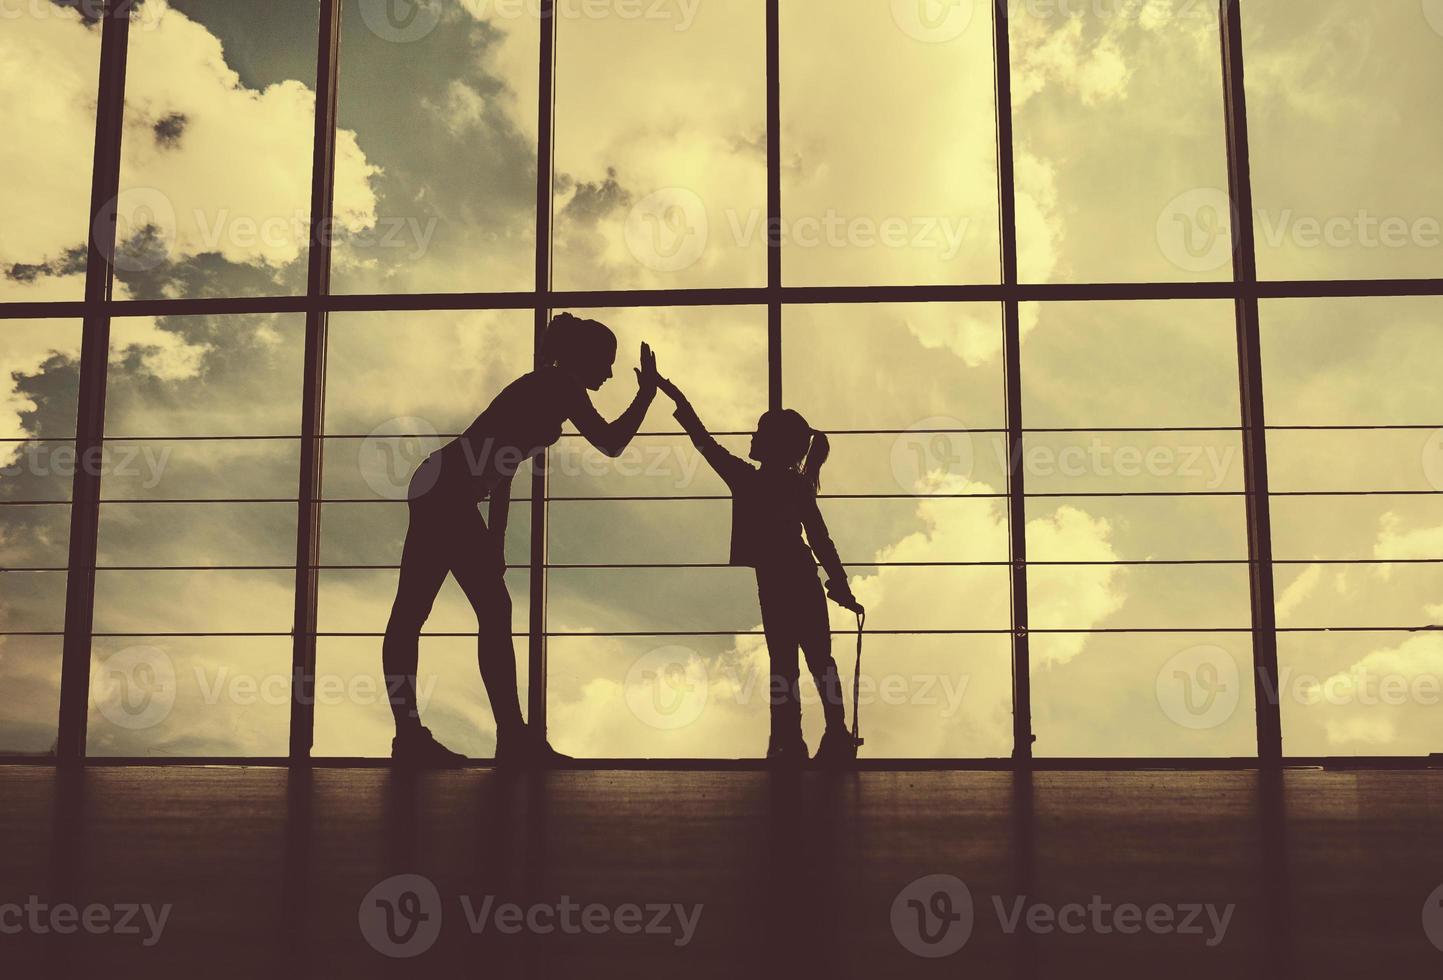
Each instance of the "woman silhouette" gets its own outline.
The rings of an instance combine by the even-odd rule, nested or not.
[[[428,457],[413,475],[408,491],[409,523],[403,549],[398,588],[383,642],[383,663],[396,727],[392,760],[419,766],[449,766],[465,758],[441,745],[420,722],[416,688],[420,633],[447,573],[454,575],[473,607],[478,621],[478,661],[496,721],[496,762],[546,763],[567,759],[525,726],[519,705],[515,659],[511,636],[511,600],[504,582],[504,542],[512,480],[519,466],[557,441],[567,420],[596,448],[609,456],[619,456],[639,430],[658,387],[655,359],[647,344],[641,345],[638,391],[630,406],[612,423],[601,418],[588,396],[611,378],[617,351],[616,336],[603,323],[563,313],[553,318],[542,337],[540,367],[509,384],[459,437]],[[476,504],[489,497],[490,529],[482,518]]]

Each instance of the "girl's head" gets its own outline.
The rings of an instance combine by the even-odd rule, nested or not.
[[[791,409],[770,410],[761,416],[751,442],[750,458],[764,465],[778,466],[799,471],[814,491],[820,487],[820,468],[829,455],[829,443],[825,434],[812,429],[802,415]]]
[[[563,312],[553,317],[546,329],[541,343],[540,360],[543,365],[555,365],[576,376],[587,389],[597,390],[611,377],[617,351],[617,340],[610,328],[597,320],[585,319]]]

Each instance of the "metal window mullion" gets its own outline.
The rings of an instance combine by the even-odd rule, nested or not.
[[[101,483],[100,454],[103,450],[114,252],[116,244],[116,204],[119,192],[121,146],[131,0],[111,0],[106,6],[101,26],[101,43],[80,366],[75,449],[79,463],[75,468],[71,505],[60,701],[56,754],[61,764],[77,764],[85,758]]]
[[[1234,267],[1237,290],[1235,298],[1246,514],[1250,567],[1250,594],[1255,677],[1259,696],[1255,698],[1258,754],[1265,765],[1278,766],[1282,757],[1276,621],[1263,384],[1260,345],[1259,302],[1240,13],[1238,0],[1220,0],[1220,25],[1230,199],[1232,214]]]
[[[1004,365],[1005,386],[1008,513],[1012,640],[1013,764],[1022,767],[1031,767],[1033,740],[1030,695],[1030,649],[1027,581],[1025,480],[1021,464],[1024,446],[1021,385],[1020,337],[1013,132],[1011,100],[1009,18],[1006,3],[994,7],[994,56],[996,101],[1000,255],[1003,291]]]
[[[554,104],[557,27],[554,0],[541,0],[539,32],[539,67],[535,280],[536,297],[534,331],[535,364],[539,367],[542,340],[552,307],[552,244],[554,163]],[[528,725],[543,738],[547,730],[547,633],[546,629],[548,509],[548,449],[533,463],[531,488],[528,656]]]
[[[767,154],[767,232],[768,408],[776,411],[783,407],[782,373],[781,238],[780,92],[780,69],[779,0],[767,0],[765,13]]]
[[[308,763],[313,742],[318,605],[319,564],[326,358],[328,316],[323,300],[330,290],[331,250],[341,12],[341,0],[322,0],[320,5],[307,290],[305,346],[303,368],[295,598],[293,630],[293,675],[289,753],[292,763]]]

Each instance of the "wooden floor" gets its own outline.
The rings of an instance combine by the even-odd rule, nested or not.
[[[561,772],[521,775],[475,770],[402,776],[381,769],[97,768],[75,773],[13,765],[0,771],[0,976],[214,977],[807,977],[1443,977],[1443,956],[1424,929],[1428,898],[1443,908],[1443,772],[1083,773],[876,772],[782,777],[759,772]],[[172,907],[158,942],[143,945],[152,932],[39,935],[29,919],[9,935],[31,895],[38,904]],[[1151,927],[1124,934],[1110,912],[1062,912],[1074,931],[1046,930],[1043,916],[1068,904],[1162,906]],[[539,932],[499,933],[493,916],[476,932],[466,912],[512,902],[530,913]],[[971,934],[954,953],[934,958],[961,937],[963,897],[948,903],[934,883],[911,883],[930,875],[953,875],[972,901]],[[1200,912],[1193,932],[1168,929],[1195,906],[1233,912],[1222,934]],[[1023,926],[1008,933],[1003,922],[1025,896]],[[673,908],[678,903],[696,924],[688,937]],[[436,891],[432,895],[397,874],[421,875]],[[381,916],[396,909],[388,938]]]

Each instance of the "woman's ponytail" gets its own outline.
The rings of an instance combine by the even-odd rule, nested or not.
[[[822,431],[812,430],[810,443],[802,464],[802,475],[814,494],[820,490],[820,474],[821,468],[828,458],[830,453],[830,445],[827,436]]]

